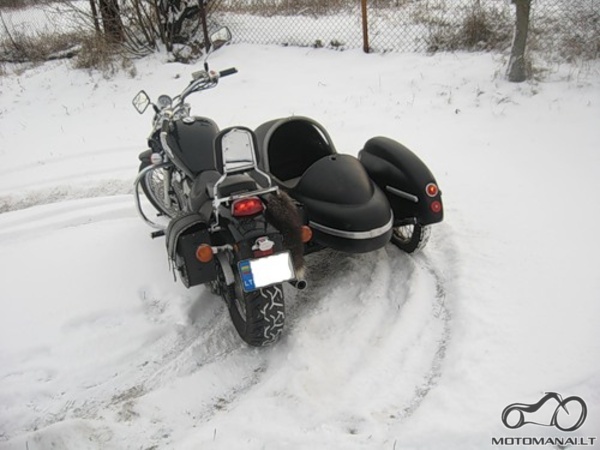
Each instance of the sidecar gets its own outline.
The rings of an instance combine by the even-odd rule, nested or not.
[[[376,250],[395,238],[399,229],[407,225],[419,227],[442,221],[443,217],[441,195],[434,177],[422,161],[412,152],[402,145],[388,138],[376,137],[369,140],[359,154],[359,158],[337,152],[328,132],[317,122],[307,117],[295,116],[266,122],[255,130],[258,139],[259,168],[270,174],[274,182],[295,200],[303,214],[305,222],[313,231],[313,245],[319,248],[327,247],[346,252],[359,253]]]

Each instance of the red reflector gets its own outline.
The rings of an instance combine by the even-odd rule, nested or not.
[[[435,213],[439,213],[442,209],[442,205],[440,201],[433,201],[430,206],[431,210]]]
[[[309,242],[312,238],[313,233],[312,232],[311,228],[305,225],[301,227],[301,234],[302,242],[305,243]]]
[[[206,244],[202,244],[197,248],[196,253],[196,257],[200,262],[205,263],[210,262],[213,258],[213,254],[212,247]]]
[[[248,198],[240,199],[233,202],[232,208],[232,215],[235,217],[240,217],[251,216],[259,213],[264,210],[264,206],[261,200],[257,197],[250,197]]]
[[[439,190],[436,184],[432,183],[429,183],[426,187],[426,191],[427,195],[431,197],[435,197],[439,192]]]

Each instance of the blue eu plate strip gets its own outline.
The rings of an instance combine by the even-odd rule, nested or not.
[[[240,276],[242,281],[244,291],[249,292],[255,290],[256,288],[249,259],[245,260],[238,263]]]

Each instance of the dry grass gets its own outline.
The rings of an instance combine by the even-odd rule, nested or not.
[[[77,69],[96,70],[101,71],[107,78],[120,71],[128,73],[132,78],[136,76],[137,72],[135,66],[124,50],[122,46],[112,44],[101,37],[92,34],[85,37],[81,42],[80,50],[73,61],[73,67]]]
[[[316,16],[336,13],[346,9],[351,9],[356,6],[356,2],[345,0],[257,0],[250,2],[235,0],[218,0],[208,7],[213,11],[226,12],[232,12],[244,14],[252,14],[265,16],[286,15],[299,15]],[[389,0],[375,0],[376,3],[389,3]]]
[[[576,60],[591,60],[600,58],[600,10],[580,10],[574,9],[559,17],[554,16],[534,17],[530,27],[529,47],[537,53],[544,54],[551,60],[559,60],[572,62]]]
[[[0,61],[7,62],[39,62],[48,60],[74,56],[81,38],[82,34],[78,32],[66,33],[39,33],[33,36],[17,32],[14,33],[0,41]]]
[[[93,35],[89,35],[82,39],[80,50],[74,61],[74,67],[78,69],[98,69],[103,71],[107,70],[111,70],[114,63],[114,56],[118,49],[111,45],[103,39]]]
[[[462,50],[475,51],[489,51],[494,50],[503,51],[509,47],[512,39],[512,20],[508,14],[495,10],[486,10],[482,8],[475,7],[466,14],[459,26],[441,23],[431,24],[429,35],[427,39],[429,52]]]

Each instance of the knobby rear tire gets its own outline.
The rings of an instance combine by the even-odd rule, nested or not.
[[[228,287],[229,296],[228,301],[230,315],[237,332],[243,340],[251,346],[260,347],[273,344],[279,339],[282,333],[285,320],[284,298],[283,287],[280,283],[248,293],[242,292],[232,286]]]

